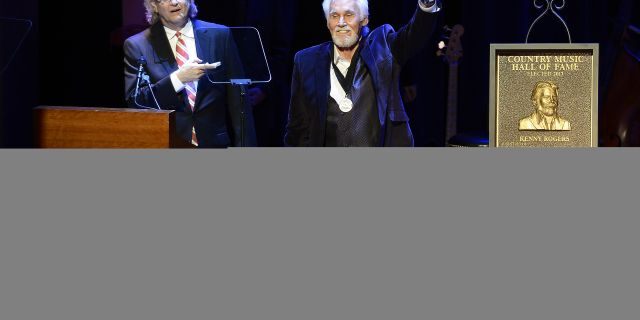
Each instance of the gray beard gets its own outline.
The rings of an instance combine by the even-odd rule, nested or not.
[[[358,41],[360,36],[358,35],[360,34],[354,34],[353,36],[345,38],[340,37],[336,35],[332,35],[332,38],[334,43],[337,47],[342,49],[349,48],[353,47]]]

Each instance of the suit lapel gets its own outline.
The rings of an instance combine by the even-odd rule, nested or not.
[[[378,81],[379,77],[379,72],[377,64],[376,66],[375,58],[371,49],[367,42],[367,38],[364,38],[361,43],[362,47],[361,50],[360,55],[364,62],[371,76],[372,81],[376,92],[380,123],[384,123],[386,113],[386,109],[387,105],[382,100],[378,99],[381,95],[380,89]]]
[[[330,43],[320,48],[316,61],[314,64],[316,89],[319,112],[318,114],[320,122],[320,133],[318,139],[322,142],[325,134],[326,120],[330,88],[330,75],[329,70],[331,63],[331,50],[333,49],[333,45]]]
[[[200,21],[196,20],[192,20],[193,25],[197,56],[205,62],[212,62],[210,58],[210,54],[212,49],[211,44],[211,37],[208,30],[201,25]],[[200,101],[204,95],[200,94],[196,94],[195,110],[201,109],[201,105]],[[198,88],[209,85],[206,75],[198,81]]]
[[[202,27],[201,23],[197,20],[192,20],[194,30],[194,34],[196,46],[196,51],[199,58],[206,62],[211,62],[209,61],[210,55],[210,49],[211,37],[207,36],[210,30],[204,27]]]
[[[151,36],[150,41],[152,45],[155,54],[154,59],[154,63],[160,64],[164,67],[166,74],[169,74],[177,69],[177,63],[174,56],[168,39],[167,38],[166,33],[162,24],[158,22],[152,26],[151,31]]]

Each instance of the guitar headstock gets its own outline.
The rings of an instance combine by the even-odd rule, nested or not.
[[[444,57],[444,60],[450,64],[457,64],[463,56],[463,49],[461,39],[464,33],[464,26],[458,24],[450,28],[447,26],[444,27],[444,33],[443,38],[448,42],[442,41],[438,44],[439,49],[435,55]]]

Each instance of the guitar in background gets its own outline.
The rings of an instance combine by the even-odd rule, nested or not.
[[[450,28],[446,26],[444,28],[445,33],[444,37],[447,42],[441,41],[438,46],[437,56],[443,57],[443,60],[448,63],[449,68],[448,91],[446,119],[445,145],[450,145],[451,140],[457,133],[457,120],[458,98],[458,74],[459,64],[463,54],[463,50],[461,38],[464,33],[464,27],[458,24]]]

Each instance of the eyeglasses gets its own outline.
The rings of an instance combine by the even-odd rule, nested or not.
[[[188,0],[155,0],[157,3],[162,4],[172,3],[173,1],[180,2],[185,2]]]

